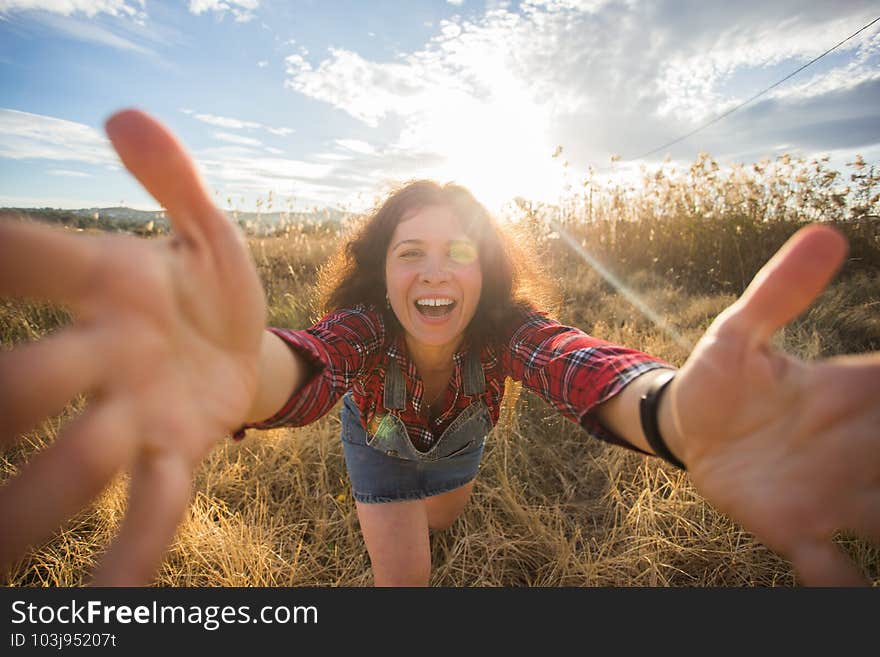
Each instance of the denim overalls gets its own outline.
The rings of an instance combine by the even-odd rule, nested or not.
[[[359,502],[385,502],[418,499],[449,491],[471,481],[477,474],[487,434],[492,428],[490,412],[481,397],[486,389],[485,377],[477,354],[471,349],[465,358],[462,373],[462,394],[474,399],[448,426],[427,453],[414,448],[403,421],[396,415],[406,407],[406,382],[395,359],[390,358],[386,374],[383,404],[387,412],[370,435],[361,424],[360,412],[349,391],[344,397],[341,414],[343,450],[354,497]]]

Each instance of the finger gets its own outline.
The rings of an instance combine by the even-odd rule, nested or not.
[[[880,471],[880,459],[875,455],[880,448],[880,441],[875,440],[873,453],[871,458],[876,465],[873,469],[874,479],[873,489],[865,492],[856,499],[848,502],[848,508],[845,513],[841,514],[841,527],[844,527],[854,535],[867,541],[880,544],[880,486],[878,486],[876,473]]]
[[[191,489],[191,472],[182,458],[170,455],[139,460],[132,473],[128,509],[120,531],[94,574],[92,586],[142,586],[150,583],[170,544],[188,506]]]
[[[18,221],[4,217],[0,222],[0,297],[28,299],[40,299],[62,303],[75,301],[88,290],[88,284],[95,269],[98,253],[96,238],[81,235],[31,221]]]
[[[80,510],[104,488],[117,471],[129,461],[133,437],[129,428],[132,424],[125,406],[119,402],[107,401],[95,407],[91,407],[67,424],[56,441],[44,450],[38,453],[22,468],[21,472],[0,489],[0,516],[3,520],[3,530],[0,534],[0,567],[7,566],[22,555],[27,547],[45,539],[65,520]]]
[[[95,389],[103,367],[100,360],[96,358],[93,342],[85,331],[76,327],[69,327],[60,330],[41,340],[22,344],[9,351],[0,353],[0,390],[4,391],[0,397],[0,443],[11,440],[34,427],[41,420],[59,413],[74,396]]]
[[[868,584],[865,577],[841,549],[829,540],[812,540],[805,541],[798,545],[791,556],[793,566],[802,585],[827,587],[832,586],[864,586]]]
[[[805,311],[831,280],[844,260],[848,249],[846,237],[828,225],[814,224],[800,230],[787,241],[757,274],[741,297],[724,317],[726,326],[748,334],[753,344],[766,344],[777,330]]]
[[[234,226],[212,202],[197,171],[195,164],[182,145],[162,124],[143,112],[132,109],[116,113],[107,120],[105,129],[124,165],[168,212],[178,235],[189,245],[206,244],[212,248],[234,235]]]

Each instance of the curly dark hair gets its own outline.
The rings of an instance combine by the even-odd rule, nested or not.
[[[413,180],[396,189],[375,210],[364,217],[346,243],[319,273],[317,295],[319,313],[324,314],[337,309],[361,304],[372,305],[382,313],[389,334],[394,335],[402,329],[392,309],[386,306],[385,260],[391,239],[398,224],[427,206],[443,206],[452,209],[463,221],[466,234],[474,241],[477,247],[483,282],[478,306],[467,330],[467,338],[479,348],[488,343],[525,312],[538,308],[552,312],[558,305],[556,291],[537,263],[535,255],[523,248],[515,235],[502,230],[498,223],[467,189],[455,183],[440,184],[430,180]]]

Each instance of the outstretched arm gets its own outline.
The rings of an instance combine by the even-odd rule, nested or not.
[[[668,376],[668,370],[651,370],[635,379],[612,398],[596,406],[594,411],[602,424],[631,445],[645,452],[654,453],[646,438],[642,427],[640,415],[640,400],[657,378]],[[657,419],[660,433],[667,445],[678,445],[680,441],[673,417],[670,395],[667,390],[661,399],[657,411]]]
[[[281,409],[292,393],[300,389],[308,379],[312,371],[308,362],[294,351],[277,335],[269,331],[263,331],[260,349],[257,392],[243,422],[246,423],[256,423],[273,416]]]

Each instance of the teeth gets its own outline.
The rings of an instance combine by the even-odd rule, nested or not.
[[[416,301],[417,305],[430,306],[444,306],[453,304],[454,300],[447,298],[438,298],[436,299],[421,299]]]

